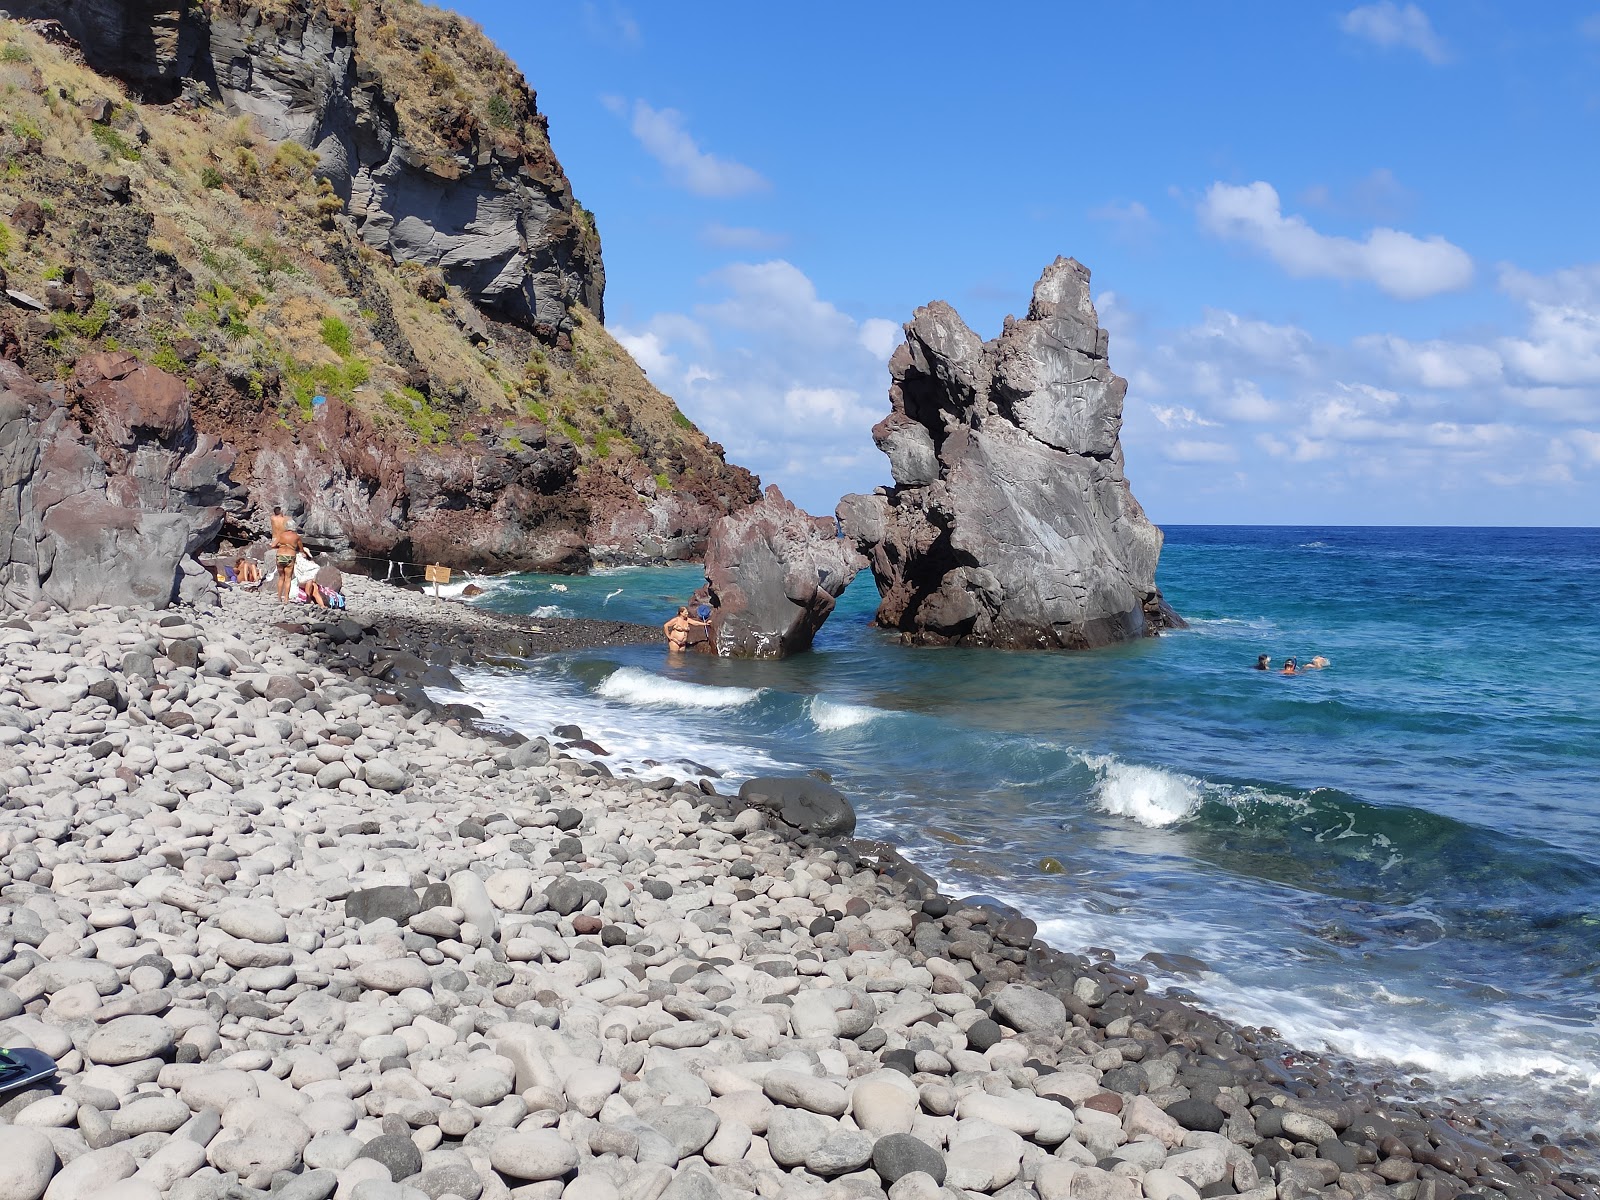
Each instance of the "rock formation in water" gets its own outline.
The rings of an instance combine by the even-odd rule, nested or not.
[[[192,555],[217,537],[227,503],[238,503],[238,490],[229,477],[234,455],[213,438],[194,431],[187,392],[177,378],[142,366],[129,355],[101,354],[83,359],[65,391],[44,388],[11,363],[0,359],[0,547],[0,607],[22,610],[40,602],[72,610],[97,604],[128,604],[162,608],[179,599],[197,603],[215,598],[215,583]]]
[[[445,562],[458,568],[580,570],[593,561],[699,556],[712,520],[759,498],[759,485],[655,388],[602,324],[604,273],[594,218],[575,200],[527,81],[470,21],[409,0],[210,0],[13,0],[0,24],[0,86],[7,96],[0,160],[13,168],[0,192],[0,351],[38,380],[68,378],[84,356],[126,350],[184,382],[195,428],[233,450],[240,493],[224,510],[222,535],[239,540],[260,532],[273,505],[283,504],[317,547],[363,558]]]
[[[1180,622],[1154,584],[1163,535],[1146,517],[1125,479],[1119,435],[1127,382],[1110,371],[1106,338],[1090,299],[1088,270],[1076,261],[1058,258],[1040,277],[1025,321],[1008,318],[1000,338],[984,344],[948,304],[938,301],[917,310],[891,363],[891,413],[872,430],[875,441],[889,458],[894,487],[844,498],[837,511],[844,529],[866,555],[882,597],[876,621],[914,644],[956,644],[1019,648],[1087,648],[1151,634]]]
[[[812,517],[787,500],[776,486],[769,486],[761,502],[718,520],[712,528],[704,560],[712,607],[710,640],[698,644],[706,650],[725,656],[780,658],[806,649],[863,563],[851,544],[838,538],[833,519]]]

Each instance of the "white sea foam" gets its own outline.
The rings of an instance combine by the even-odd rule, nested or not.
[[[761,689],[711,686],[670,679],[631,667],[617,669],[596,688],[599,695],[611,699],[639,705],[721,709],[738,707],[755,701],[761,695]]]
[[[813,697],[809,703],[809,716],[815,727],[821,732],[835,732],[858,727],[890,714],[884,710],[865,705],[859,705],[827,700],[820,697]]]
[[[439,596],[447,598],[459,598],[467,587],[476,585],[485,595],[502,587],[506,582],[505,578],[457,574],[449,584],[438,585],[437,591]],[[434,585],[428,584],[425,590],[431,595],[434,590]]]
[[[572,616],[569,612],[557,605],[541,605],[533,609],[528,615],[535,619],[561,618]]]
[[[1085,762],[1099,775],[1094,794],[1097,806],[1109,813],[1130,818],[1140,824],[1153,828],[1171,825],[1193,814],[1202,802],[1202,781],[1179,773],[1158,768],[1125,763],[1110,756],[1088,757]]]

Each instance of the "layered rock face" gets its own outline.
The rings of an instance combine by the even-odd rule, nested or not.
[[[958,644],[1018,648],[1089,648],[1150,634],[1179,623],[1154,583],[1163,535],[1147,519],[1125,479],[1119,435],[1126,381],[1110,371],[1107,339],[1090,299],[1088,270],[1074,260],[1058,258],[1040,277],[1025,321],[1008,318],[1000,338],[984,344],[949,305],[939,301],[917,310],[891,363],[891,413],[872,430],[875,441],[888,457],[895,487],[844,498],[837,511],[845,531],[867,556],[882,598],[876,621],[914,644]]]
[[[0,17],[0,79],[8,99],[0,156],[15,166],[1,215],[11,238],[0,275],[0,352],[36,379],[70,378],[81,360],[115,346],[174,373],[189,391],[194,429],[232,449],[244,501],[226,510],[222,535],[242,542],[261,536],[275,504],[289,511],[318,550],[379,560],[443,562],[463,570],[582,570],[591,564],[699,557],[714,519],[759,499],[759,483],[663,396],[602,324],[604,274],[593,217],[575,201],[526,80],[475,26],[453,13],[406,0],[209,0],[204,5],[173,0],[21,0]]]
[[[811,517],[785,498],[776,486],[769,486],[762,501],[714,523],[705,556],[706,577],[712,600],[711,638],[700,647],[723,656],[780,658],[809,648],[815,635],[863,564],[852,546],[836,537],[832,519]]]
[[[121,78],[153,100],[167,100],[181,87],[254,117],[270,140],[296,142],[318,154],[317,174],[331,183],[364,242],[399,263],[436,268],[478,306],[527,328],[561,329],[574,302],[603,317],[604,272],[598,239],[574,201],[569,182],[546,145],[505,138],[464,114],[450,116],[440,129],[403,128],[396,81],[386,81],[371,60],[395,53],[421,58],[438,50],[397,31],[385,46],[376,30],[403,28],[386,10],[416,7],[372,2],[367,12],[315,1],[273,6],[221,0],[204,8],[171,0],[124,4],[74,0],[23,0],[13,15],[57,20],[78,41],[91,68]],[[515,93],[498,97],[506,127],[530,125],[543,142],[544,121],[524,83]]]
[[[23,610],[41,602],[70,610],[103,603],[163,608],[179,599],[198,604],[215,598],[215,584],[192,556],[216,537],[227,507],[241,502],[240,491],[231,482],[232,453],[193,428],[186,389],[174,377],[139,365],[130,355],[100,354],[85,360],[63,396],[46,390],[11,363],[0,359],[0,605]],[[79,420],[94,422],[86,432]]]

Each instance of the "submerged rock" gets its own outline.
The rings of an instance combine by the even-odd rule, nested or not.
[[[785,498],[776,486],[771,486],[761,501],[714,523],[706,553],[705,572],[713,604],[711,638],[701,646],[723,656],[778,658],[806,649],[863,563],[851,544],[837,537],[833,519],[811,517]]]
[[[894,487],[843,498],[837,512],[844,529],[867,557],[882,597],[876,620],[909,642],[1027,648],[1090,648],[1154,633],[1182,623],[1163,600],[1154,580],[1163,535],[1146,517],[1125,479],[1119,435],[1126,381],[1110,371],[1107,340],[1090,299],[1088,270],[1074,260],[1058,258],[1040,277],[1025,321],[1008,318],[1001,337],[983,344],[949,305],[939,301],[918,309],[892,362],[891,412],[872,432],[890,462]]]

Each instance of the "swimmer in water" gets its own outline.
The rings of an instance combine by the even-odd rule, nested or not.
[[[1284,667],[1280,673],[1283,675],[1290,676],[1298,674],[1297,661],[1294,657],[1286,659]]]
[[[1329,660],[1325,657],[1318,655],[1309,660],[1301,669],[1303,671],[1324,669],[1330,665]]]
[[[1269,671],[1271,663],[1271,656],[1264,654],[1258,656],[1254,669],[1260,671]]]

